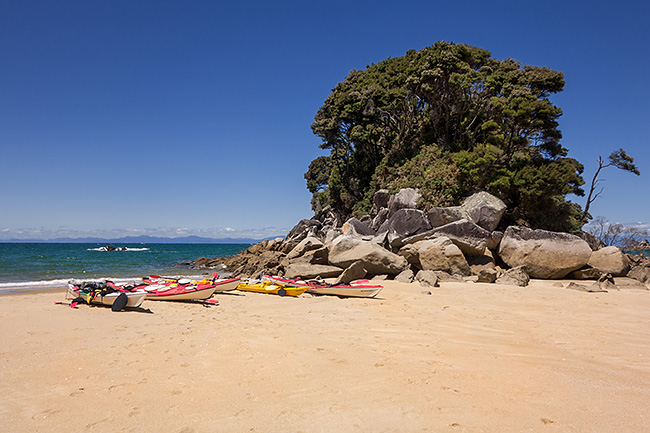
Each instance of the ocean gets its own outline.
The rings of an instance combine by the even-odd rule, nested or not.
[[[0,293],[9,293],[17,290],[65,287],[70,279],[85,280],[93,280],[110,279],[118,283],[122,283],[139,280],[143,276],[154,275],[205,276],[207,270],[196,270],[178,264],[191,261],[200,257],[217,257],[234,255],[250,246],[249,244],[114,244],[118,248],[126,247],[126,250],[105,251],[101,248],[106,244],[64,243],[0,243]]]

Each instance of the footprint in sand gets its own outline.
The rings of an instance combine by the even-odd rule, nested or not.
[[[83,395],[84,393],[84,388],[78,388],[80,389],[69,394],[70,397],[74,397],[76,396]]]
[[[93,423],[91,423],[86,425],[86,429],[90,429],[100,424],[109,422],[113,419],[109,418],[106,418]]]
[[[120,387],[126,386],[128,384],[124,383],[121,383],[123,384],[111,385],[108,389],[109,391],[113,391]]]
[[[60,410],[50,409],[43,411],[36,414],[31,417],[35,420],[46,419],[48,416],[61,412]]]

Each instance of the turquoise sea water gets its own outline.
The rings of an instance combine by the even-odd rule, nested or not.
[[[178,264],[202,257],[217,257],[234,255],[250,246],[250,244],[115,244],[116,247],[128,247],[127,251],[101,251],[102,244],[66,243],[0,243],[0,293],[6,293],[14,290],[65,287],[69,279],[112,279],[117,282],[136,280],[148,275],[203,275],[208,271],[202,270],[193,270]]]

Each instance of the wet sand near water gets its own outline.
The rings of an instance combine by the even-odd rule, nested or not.
[[[528,287],[464,283],[443,283],[439,289],[388,281],[376,282],[386,286],[376,299],[342,299],[327,296],[294,298],[242,292],[216,295],[220,305],[207,308],[197,304],[145,301],[143,308],[152,310],[113,312],[109,308],[80,306],[76,309],[54,303],[65,299],[63,290],[0,296],[0,324],[3,330],[0,348],[0,418],[5,432],[524,432],[650,432],[650,291],[631,289],[602,293],[586,293],[555,286],[557,282],[533,280]]]

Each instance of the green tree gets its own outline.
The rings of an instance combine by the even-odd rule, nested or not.
[[[486,190],[502,198],[509,207],[505,221],[558,230],[574,230],[580,226],[581,209],[565,200],[567,193],[583,195],[582,165],[567,156],[568,151],[560,145],[561,135],[557,121],[563,112],[549,101],[549,96],[562,90],[564,85],[563,74],[544,67],[524,66],[512,59],[496,60],[486,50],[462,44],[439,42],[432,46],[368,66],[364,71],[353,70],[344,81],[336,85],[316,115],[311,130],[322,139],[321,148],[330,152],[327,158],[311,165],[305,176],[308,186],[320,205],[328,204],[342,216],[367,212],[374,192],[381,188],[419,187],[423,195],[422,208],[456,203],[465,195],[477,190]]]

